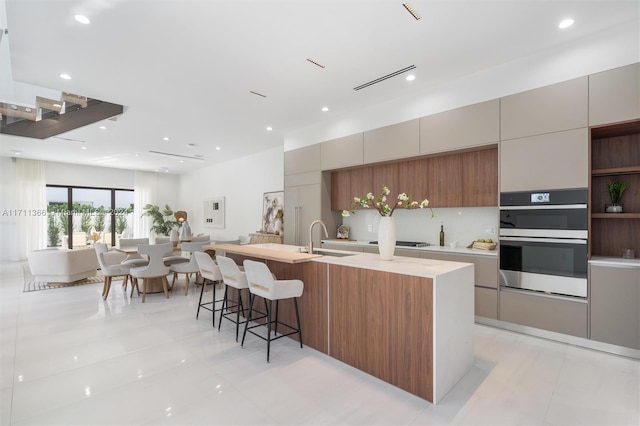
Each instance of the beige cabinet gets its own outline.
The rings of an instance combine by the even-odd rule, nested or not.
[[[304,246],[308,245],[308,234],[310,224],[315,220],[321,217],[321,183],[312,184],[295,186],[285,186],[284,193],[284,204],[285,208],[284,221],[284,243],[299,246]],[[321,238],[317,235],[314,235],[314,246],[319,247]]]
[[[474,264],[475,302],[475,315],[487,318],[498,319],[498,256],[471,255],[450,253],[438,253],[425,251],[421,253],[421,257],[429,259],[459,262],[470,263]]]
[[[504,141],[500,143],[500,192],[548,189],[583,188],[588,187],[589,181],[588,150],[589,140],[587,127],[578,129]]]
[[[297,174],[305,172],[320,171],[320,162],[321,148],[319,144],[309,146],[284,152],[284,174],[287,175]]]
[[[531,292],[526,293],[518,291],[502,290],[499,297],[499,320],[579,337],[587,338],[587,300],[573,300]]]
[[[501,98],[501,139],[504,140],[555,132],[572,129],[588,127],[588,77],[583,77]]]
[[[590,265],[590,300],[591,310],[590,321],[591,339],[598,341],[640,350],[640,266],[632,268]]]
[[[330,170],[354,166],[362,165],[364,161],[364,138],[363,133],[356,134],[324,142],[320,144],[321,160],[321,170]]]
[[[589,76],[589,125],[594,126],[638,119],[640,118],[640,64],[636,63],[628,66],[617,68]]]
[[[374,163],[415,156],[420,155],[420,123],[419,119],[416,119],[364,132],[364,164]]]
[[[496,99],[420,118],[420,154],[426,154],[437,153],[498,143],[500,136],[500,101]]]
[[[474,301],[475,309],[475,315],[478,316],[493,319],[498,319],[498,290],[496,289],[475,286],[475,297]]]

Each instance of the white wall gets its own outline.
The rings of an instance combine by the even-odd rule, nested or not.
[[[13,159],[9,157],[0,157],[0,260],[8,260],[11,258],[10,251],[10,246],[9,242],[12,235],[12,230],[14,226],[16,218],[10,215],[10,210],[19,207],[12,205],[14,182],[14,166]]]
[[[397,240],[426,242],[432,245],[439,245],[440,224],[443,223],[445,234],[445,245],[458,240],[460,246],[466,246],[476,239],[490,239],[497,241],[497,230],[499,226],[499,210],[495,207],[477,207],[473,208],[441,208],[433,210],[434,218],[429,209],[397,210],[392,214],[395,218]],[[362,241],[373,241],[378,239],[377,234],[380,217],[376,210],[358,210],[355,214],[342,219],[344,224],[350,227],[349,238]],[[330,230],[330,238],[335,238],[337,230]],[[372,231],[367,231],[370,224]]]
[[[189,223],[193,233],[202,233],[211,235],[212,240],[227,240],[236,239],[241,235],[247,235],[260,229],[261,223],[263,193],[267,192],[282,191],[284,186],[284,156],[282,147],[277,147],[246,157],[201,169],[180,176],[179,201],[175,208],[187,211]],[[205,227],[203,210],[205,200],[225,196],[225,229]]]

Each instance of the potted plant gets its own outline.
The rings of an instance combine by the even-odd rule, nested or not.
[[[144,213],[141,215],[152,218],[153,224],[149,230],[157,235],[170,236],[172,230],[178,227],[178,223],[174,217],[174,213],[168,204],[161,212],[159,205],[146,204],[143,208]]]
[[[613,213],[621,213],[623,209],[619,203],[622,196],[627,187],[627,183],[617,181],[613,181],[607,185],[608,191],[610,195],[611,203],[606,209],[606,212]]]

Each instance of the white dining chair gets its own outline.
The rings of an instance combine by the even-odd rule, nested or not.
[[[183,242],[181,245],[181,251],[190,253],[191,255],[189,261],[185,263],[178,263],[170,266],[170,271],[173,272],[173,278],[171,284],[171,288],[172,290],[178,274],[182,273],[185,274],[185,295],[188,294],[189,285],[191,274],[199,274],[200,270],[195,255],[196,252],[202,252],[205,242]]]
[[[131,265],[117,264],[113,265],[109,265],[106,260],[104,255],[108,252],[108,248],[106,244],[96,243],[93,245],[102,274],[105,278],[102,294],[103,299],[107,299],[110,290],[112,278],[115,277],[123,277],[123,286],[126,292],[126,283],[128,282]]]
[[[130,274],[134,281],[136,287],[139,292],[138,279],[143,279],[142,302],[145,302],[148,283],[148,280],[155,278],[161,279],[165,296],[169,299],[167,275],[170,273],[170,268],[166,266],[163,260],[167,252],[172,251],[172,243],[156,244],[155,245],[143,244],[138,245],[138,253],[149,255],[149,262],[146,266],[131,268]],[[133,294],[133,285],[132,292]]]

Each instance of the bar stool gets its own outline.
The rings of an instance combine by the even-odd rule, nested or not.
[[[223,281],[223,277],[219,267],[207,253],[201,251],[197,251],[193,253],[199,268],[200,274],[203,278],[202,287],[197,311],[196,320],[199,316],[199,312],[201,308],[208,310],[212,312],[212,326],[215,326],[215,312],[218,312],[215,308],[216,299],[215,292],[216,284],[217,284]],[[213,284],[213,298],[211,302],[202,303],[203,292],[208,282]],[[207,306],[211,304],[211,308]]]
[[[241,346],[243,346],[247,331],[262,339],[267,341],[267,362],[269,362],[271,341],[297,333],[299,335],[300,347],[303,347],[297,299],[303,294],[304,284],[301,280],[296,279],[286,280],[276,280],[266,264],[261,262],[246,260],[243,263],[251,295],[250,300],[249,312],[244,331]],[[255,296],[261,297],[268,301],[267,308],[267,336],[266,338],[255,332],[251,329],[262,326],[262,324],[257,324],[249,327],[249,323],[252,319],[252,313]],[[297,329],[290,325],[278,321],[278,304],[281,299],[293,299],[295,310],[297,325]],[[276,310],[275,329],[276,333],[279,324],[293,331],[271,338],[272,314],[272,302],[276,300]]]
[[[243,289],[249,289],[249,285],[247,281],[246,275],[235,262],[235,261],[227,257],[221,255],[217,255],[216,260],[222,274],[225,289],[218,328],[220,330],[222,319],[225,318],[236,324],[236,342],[238,341],[239,331],[239,325],[247,320],[240,321],[240,312],[244,316],[245,309],[243,305],[242,297],[241,293]],[[228,290],[229,286],[237,290],[237,300],[232,302],[235,304],[229,305]],[[230,317],[234,312],[223,313],[226,309],[228,311],[235,308],[235,320]]]

